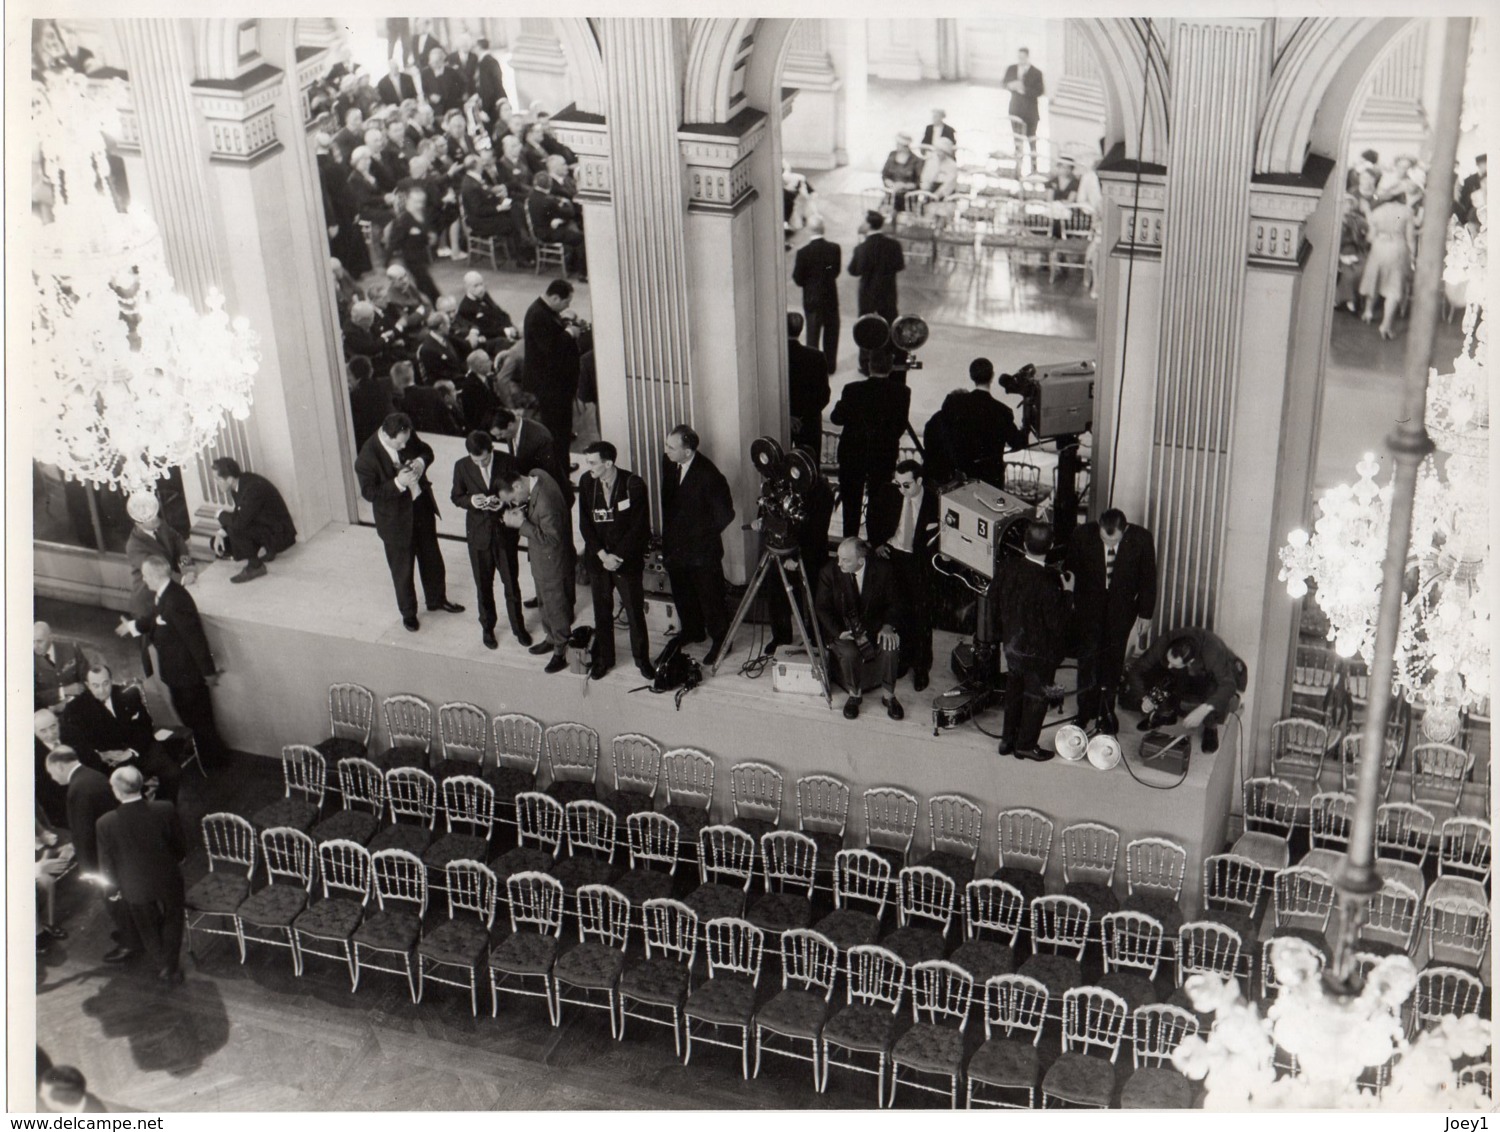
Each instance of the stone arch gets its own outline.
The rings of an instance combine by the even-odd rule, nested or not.
[[[1169,73],[1165,47],[1152,22],[1138,19],[1077,19],[1077,28],[1098,59],[1106,97],[1106,150],[1121,142],[1125,158],[1160,165],[1166,164],[1168,139]]]
[[[683,121],[691,123],[721,123],[727,121],[742,108],[749,94],[746,76],[741,75],[759,41],[760,20],[754,18],[738,19],[695,18],[690,23],[683,105]],[[783,38],[772,47],[772,53],[779,55],[786,47]],[[792,21],[765,21],[787,25],[788,32]]]

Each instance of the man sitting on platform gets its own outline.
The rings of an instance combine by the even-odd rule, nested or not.
[[[891,565],[870,555],[868,543],[854,536],[840,542],[836,561],[824,566],[817,586],[816,609],[829,649],[832,671],[850,694],[842,710],[846,719],[858,718],[865,689],[879,685],[885,692],[881,699],[891,720],[901,720],[905,713],[894,692],[898,670],[900,639],[895,626],[901,619],[898,589]]]
[[[242,583],[267,574],[265,564],[295,544],[297,532],[290,513],[278,489],[266,478],[256,473],[243,471],[234,458],[220,457],[213,461],[212,468],[219,487],[230,494],[232,504],[218,513],[220,528],[213,540],[215,552],[246,563],[245,568],[230,578],[232,583]]]
[[[1205,754],[1217,751],[1219,740],[1218,729],[1239,706],[1245,665],[1220,638],[1208,630],[1188,627],[1163,635],[1129,668],[1130,697],[1139,697],[1143,717],[1136,726],[1143,732],[1174,724],[1184,731],[1202,729],[1201,747]]]

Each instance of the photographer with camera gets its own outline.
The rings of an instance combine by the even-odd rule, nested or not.
[[[495,441],[489,432],[475,430],[466,437],[466,455],[456,461],[452,475],[451,501],[466,512],[466,539],[475,585],[483,645],[490,649],[499,648],[495,633],[498,617],[494,593],[494,576],[500,574],[511,631],[519,643],[528,648],[534,643],[525,626],[522,597],[519,585],[518,533],[505,525],[500,516],[504,506],[499,495],[501,475],[517,465],[507,453],[497,453]]]
[[[897,462],[901,437],[906,429],[911,398],[911,388],[885,374],[852,382],[845,387],[830,416],[830,421],[842,428],[837,447],[837,462],[844,537],[858,535],[866,487],[876,489],[890,480]]]
[[[869,554],[869,545],[858,537],[846,537],[839,545],[836,561],[823,567],[817,587],[816,612],[825,632],[834,671],[849,694],[843,709],[845,719],[858,718],[865,689],[879,686],[884,690],[882,701],[891,720],[904,719],[904,710],[895,694],[901,641],[895,626],[903,615],[893,568],[886,562]]]
[[[1129,693],[1132,700],[1138,697],[1144,717],[1136,725],[1141,732],[1174,725],[1186,733],[1201,728],[1201,750],[1208,755],[1217,751],[1219,742],[1218,730],[1240,703],[1239,691],[1247,684],[1244,662],[1219,638],[1208,630],[1189,627],[1162,635],[1129,669]]]
[[[815,586],[829,557],[828,538],[834,506],[834,494],[826,478],[818,474],[811,481],[791,536],[796,550],[781,559],[787,571],[803,571],[811,586]],[[763,649],[767,656],[778,648],[794,644],[792,609],[783,586],[771,583],[764,591],[772,636]],[[760,514],[750,526],[764,535],[764,543],[774,550],[787,543],[786,534],[776,534],[777,517],[767,513],[776,508],[775,485],[768,481],[763,487]],[[816,610],[807,608],[805,598],[800,611],[808,627]]]
[[[997,753],[1037,762],[1051,760],[1055,753],[1039,749],[1038,742],[1047,709],[1048,689],[1064,656],[1067,625],[1074,582],[1071,572],[1059,574],[1047,565],[1046,556],[1053,545],[1053,526],[1047,522],[1033,521],[1027,525],[1024,537],[1024,558],[1002,557],[997,568],[992,591],[1007,670],[1004,698],[1004,723]]]
[[[578,487],[579,525],[584,543],[584,558],[592,594],[595,630],[593,660],[589,675],[594,680],[602,679],[615,664],[614,617],[614,594],[618,590],[625,610],[633,660],[644,678],[654,679],[645,616],[643,581],[644,559],[651,535],[648,491],[640,475],[616,467],[617,449],[612,443],[600,440],[584,448],[585,471]]]
[[[892,481],[873,491],[866,525],[877,557],[893,565],[905,618],[901,627],[902,659],[911,671],[914,691],[921,692],[928,686],[932,661],[933,608],[936,580],[933,559],[939,539],[939,496],[927,488],[922,463],[906,459],[897,464]]]

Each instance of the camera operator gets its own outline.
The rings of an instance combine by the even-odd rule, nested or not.
[[[1204,753],[1215,753],[1219,744],[1218,729],[1241,702],[1238,693],[1243,662],[1212,631],[1196,628],[1185,628],[1163,635],[1129,668],[1130,697],[1140,697],[1140,710],[1146,714],[1136,727],[1143,732],[1175,724],[1185,733],[1202,727],[1201,746]]]
[[[876,547],[875,555],[893,566],[905,619],[900,628],[902,661],[911,670],[914,690],[919,693],[928,686],[932,664],[932,621],[936,579],[932,561],[939,535],[939,497],[926,487],[923,465],[913,459],[897,463],[892,483],[882,485],[872,494],[867,521],[870,543]]]
[[[1032,521],[1025,530],[1023,558],[1005,557],[1000,560],[992,588],[1007,669],[1004,703],[1003,735],[998,748],[999,754],[1040,762],[1052,759],[1055,753],[1038,749],[1038,741],[1047,709],[1046,689],[1063,657],[1073,578],[1070,573],[1059,574],[1046,565],[1046,555],[1052,547],[1053,529],[1050,523]]]
[[[874,488],[887,482],[893,474],[898,457],[901,437],[906,427],[911,398],[911,388],[887,376],[871,376],[847,385],[829,417],[831,422],[843,428],[836,448],[844,537],[858,535],[866,485]]]
[[[970,363],[969,374],[973,388],[949,393],[938,412],[929,421],[923,433],[929,462],[941,476],[934,482],[946,482],[960,476],[1003,488],[1005,452],[1025,446],[1026,430],[1017,427],[1012,409],[993,395],[994,365],[989,359],[980,357]]]
[[[601,680],[615,664],[614,618],[614,593],[618,591],[625,609],[633,659],[640,673],[648,680],[654,678],[645,619],[643,580],[644,557],[650,538],[649,501],[646,484],[640,476],[616,466],[617,450],[612,443],[600,440],[583,449],[587,471],[581,476],[578,491],[579,525],[584,543],[584,557],[592,593],[595,629],[593,662],[589,674],[592,679]]]
[[[829,556],[828,538],[834,506],[834,493],[826,478],[819,474],[812,482],[804,502],[803,516],[794,529],[797,554],[785,556],[782,563],[788,571],[802,571],[814,593]],[[794,643],[792,613],[784,587],[774,577],[764,590],[772,636],[763,650],[768,656],[777,649]],[[805,627],[811,632],[811,618],[816,616],[816,609],[801,608]],[[761,515],[750,526],[765,533],[764,501]]]
[[[901,639],[894,626],[902,619],[899,598],[892,566],[870,555],[868,543],[856,537],[846,537],[839,545],[836,561],[824,566],[818,582],[816,604],[836,675],[849,694],[843,709],[844,718],[853,720],[859,715],[865,689],[879,685],[885,692],[881,699],[891,720],[901,720],[905,713],[895,693]]]

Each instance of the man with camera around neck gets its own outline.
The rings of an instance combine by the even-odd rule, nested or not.
[[[840,543],[836,560],[824,566],[817,589],[816,609],[833,662],[831,666],[849,695],[842,712],[847,720],[859,717],[865,689],[877,686],[883,688],[882,702],[892,720],[904,719],[904,710],[895,694],[901,640],[895,627],[902,619],[899,593],[893,569],[888,563],[871,555],[868,543],[856,537],[847,537]]]
[[[643,478],[616,465],[617,449],[612,443],[600,440],[588,445],[583,452],[587,469],[578,483],[579,525],[584,543],[584,559],[593,598],[595,641],[590,677],[599,681],[615,665],[614,596],[618,590],[626,613],[633,662],[643,677],[653,679],[645,617],[643,578],[645,553],[650,541],[649,497]]]

